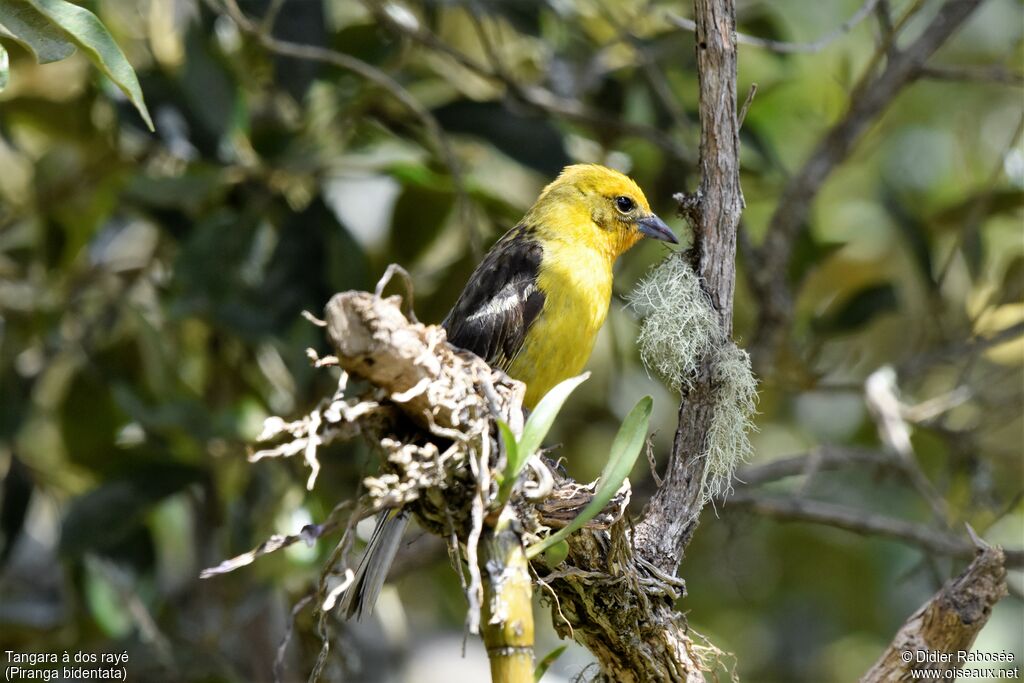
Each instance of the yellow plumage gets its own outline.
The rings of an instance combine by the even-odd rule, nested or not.
[[[477,269],[445,324],[452,343],[472,350],[527,385],[525,405],[530,408],[557,383],[582,371],[610,306],[614,261],[645,235],[668,241],[677,241],[664,223],[651,213],[646,197],[633,180],[618,172],[598,165],[568,166],[556,180],[546,187],[520,224],[499,241]],[[539,258],[527,258],[522,255],[525,244],[538,244]],[[535,304],[538,291],[543,302],[537,313]],[[513,259],[518,266],[505,268]]]

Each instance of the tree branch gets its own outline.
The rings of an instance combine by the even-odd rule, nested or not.
[[[534,111],[556,116],[570,121],[623,135],[631,135],[644,138],[660,147],[679,162],[690,167],[694,162],[693,153],[660,128],[631,122],[590,107],[575,99],[564,97],[540,85],[522,83],[503,69],[493,69],[448,44],[432,32],[418,24],[409,24],[397,20],[377,3],[364,0],[364,4],[380,24],[396,35],[407,39],[427,49],[445,56],[476,75],[503,86],[514,101]]]
[[[680,209],[693,222],[694,236],[691,259],[717,314],[718,322],[726,337],[731,336],[735,268],[736,228],[744,205],[739,179],[739,145],[736,109],[736,84],[737,64],[734,3],[730,0],[695,0],[697,59],[700,93],[701,146],[700,153],[701,185],[695,194],[682,197]],[[702,494],[705,442],[714,412],[714,390],[710,359],[704,359],[692,389],[685,391],[679,407],[678,425],[664,482],[651,501],[646,515],[636,528],[638,551],[650,562],[666,573],[674,573],[695,529],[703,501]]]
[[[935,65],[922,67],[921,77],[934,80],[957,82],[984,83],[1020,87],[1024,87],[1024,73],[1012,70],[1002,65],[982,66]]]
[[[847,159],[865,132],[901,91],[922,76],[922,68],[927,60],[963,23],[981,4],[984,0],[946,0],[934,18],[915,41],[904,50],[892,52],[883,71],[873,78],[870,66],[851,95],[847,112],[821,139],[801,169],[793,175],[783,191],[769,224],[765,241],[757,255],[753,276],[754,284],[762,298],[755,341],[755,368],[769,361],[792,314],[793,303],[786,277],[795,239],[807,221],[812,201],[834,169]],[[872,64],[888,49],[884,44]]]
[[[797,521],[827,525],[863,535],[874,535],[898,540],[936,554],[954,557],[972,557],[976,546],[967,538],[959,536],[924,525],[808,498],[769,496],[739,492],[726,501],[727,506],[737,506],[749,509],[763,516],[786,521]],[[1006,565],[1015,568],[1024,567],[1024,550],[1006,550]]]
[[[821,471],[834,470],[856,464],[901,470],[900,464],[890,455],[874,450],[829,444],[816,448],[807,454],[778,459],[764,464],[746,467],[738,472],[735,477],[737,485],[751,487],[789,477],[810,474]]]
[[[956,681],[957,674],[965,662],[958,653],[969,651],[977,635],[989,619],[993,607],[1007,592],[1003,552],[998,548],[983,546],[977,550],[977,556],[962,574],[948,583],[905,622],[881,657],[861,679],[859,683],[885,683],[909,681],[925,677],[912,675],[911,669],[920,672],[924,670],[942,672],[939,680]],[[946,661],[935,661],[937,655],[947,655]]]
[[[1024,335],[1024,322],[1020,322],[985,337],[980,336],[956,342],[931,352],[912,357],[898,368],[898,374],[902,376],[909,375],[919,372],[923,369],[935,364],[972,357],[994,347],[1014,340]]]

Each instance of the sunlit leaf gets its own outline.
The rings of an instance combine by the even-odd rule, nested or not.
[[[653,407],[653,397],[645,396],[637,403],[624,420],[612,443],[608,460],[602,472],[599,484],[595,493],[595,501],[601,498],[601,505],[598,511],[614,497],[631,470],[646,440],[648,426]]]
[[[6,34],[33,53],[38,63],[43,64],[62,60],[72,55],[75,51],[75,46],[67,40],[63,32],[52,24],[49,19],[26,0],[2,0],[0,4],[0,35]]]
[[[100,20],[90,11],[64,0],[29,0],[32,6],[44,15],[55,25],[60,28],[73,43],[83,50],[90,60],[120,88],[135,106],[150,130],[155,130],[144,100],[137,76],[124,54]]]
[[[611,501],[631,470],[645,442],[649,420],[652,412],[653,400],[650,396],[646,396],[637,403],[624,420],[612,444],[607,464],[602,472],[599,484],[592,500],[584,507],[583,511],[566,526],[543,540],[527,548],[526,553],[527,557],[532,559],[559,543],[592,519]]]
[[[0,44],[0,91],[6,88],[9,81],[9,59],[8,54],[3,46]]]
[[[115,583],[116,564],[94,557],[89,557],[85,563],[84,586],[84,596],[90,612],[98,625],[108,637],[116,638],[125,636],[131,631],[132,621],[129,610],[125,609],[123,594]]]

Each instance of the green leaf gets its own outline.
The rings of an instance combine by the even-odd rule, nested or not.
[[[569,547],[567,541],[560,541],[545,551],[544,554],[545,563],[550,567],[555,567],[565,560],[569,552]]]
[[[506,454],[506,466],[503,473],[498,495],[499,506],[504,505],[507,501],[523,464],[521,460],[521,451],[509,425],[501,420],[497,421],[499,431]]]
[[[891,283],[886,282],[866,286],[851,295],[839,305],[833,307],[822,317],[812,322],[816,331],[828,334],[840,334],[852,332],[871,322],[876,316],[897,310],[899,306],[896,290]]]
[[[525,424],[522,436],[519,441],[519,448],[523,462],[534,452],[538,449],[546,436],[564,403],[573,390],[591,376],[589,372],[563,381],[550,390],[539,402]],[[518,477],[518,471],[514,473]]]
[[[955,204],[937,212],[929,217],[926,222],[941,229],[956,231],[962,230],[967,222],[972,219],[985,218],[998,215],[1012,215],[1024,205],[1024,190],[1018,189],[997,189],[985,188],[978,193],[970,196]],[[976,216],[979,206],[985,209],[980,216]]]
[[[0,44],[0,92],[5,89],[9,81],[9,59],[8,54],[3,46]]]
[[[134,105],[151,131],[154,127],[143,97],[140,85],[134,70],[121,50],[103,24],[94,14],[87,10],[64,0],[28,0],[32,5],[65,33],[70,40],[83,50],[93,63],[117,85]]]
[[[1024,296],[1024,256],[1017,256],[1009,265],[1005,271],[996,302],[999,305],[1019,303],[1020,299]]]
[[[443,232],[446,220],[454,204],[454,194],[413,184],[404,188],[393,207],[389,240],[389,252],[398,263],[414,263]]]
[[[601,475],[600,482],[593,498],[578,516],[564,528],[526,549],[527,558],[532,559],[562,541],[597,515],[614,496],[631,470],[644,444],[653,404],[653,398],[646,396],[637,403],[624,420],[612,444],[608,461]]]
[[[540,660],[535,668],[534,677],[534,682],[539,683],[544,675],[552,664],[561,656],[566,649],[568,645],[560,645],[553,650]]]
[[[123,592],[116,584],[111,568],[117,566],[109,561],[92,556],[86,558],[83,591],[86,603],[96,623],[109,638],[125,637],[131,632],[133,623],[129,610],[125,609]]]
[[[881,203],[886,209],[903,236],[924,281],[930,289],[935,290],[938,286],[933,274],[933,265],[930,245],[928,239],[928,226],[922,218],[916,214],[914,207],[907,202],[902,201],[898,195],[887,186],[882,191]]]
[[[38,63],[43,64],[62,60],[72,55],[75,50],[75,45],[68,41],[62,31],[55,27],[45,15],[41,13],[26,0],[0,0],[0,28],[12,38],[33,53]]]

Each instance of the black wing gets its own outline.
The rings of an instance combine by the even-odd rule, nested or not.
[[[458,300],[442,324],[448,334],[449,341],[456,346],[472,351],[493,366],[507,370],[521,349],[528,330],[543,309],[545,296],[538,288],[537,281],[543,252],[540,244],[527,227],[519,226],[506,233],[489,251],[473,273]]]

